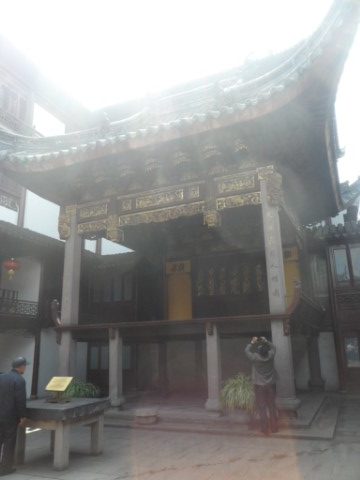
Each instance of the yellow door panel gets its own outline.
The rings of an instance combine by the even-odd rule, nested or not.
[[[190,262],[168,262],[166,266],[166,271],[175,273],[167,273],[168,317],[171,320],[183,320],[192,318],[192,292],[191,275],[189,266]],[[187,268],[182,268],[181,263],[185,264]]]

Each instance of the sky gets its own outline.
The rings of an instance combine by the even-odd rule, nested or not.
[[[126,100],[153,94],[170,87],[240,65],[248,58],[257,58],[286,49],[312,33],[322,21],[331,4],[331,0],[271,0],[153,0],[0,0],[1,16],[0,32],[29,57],[49,79],[89,109],[95,109]],[[360,35],[358,34],[346,65],[339,89],[337,103],[338,126],[341,146],[346,150],[345,156],[339,161],[340,179],[354,181],[360,174],[357,124],[355,115],[360,106],[360,67]]]

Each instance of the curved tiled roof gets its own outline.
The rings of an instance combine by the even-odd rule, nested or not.
[[[99,156],[108,149],[112,154],[125,149],[137,139],[141,146],[167,138],[177,138],[185,129],[198,127],[198,131],[205,131],[213,126],[255,117],[257,109],[260,116],[264,109],[264,105],[274,102],[282,96],[284,105],[291,98],[290,91],[292,86],[296,89],[307,72],[314,63],[332,43],[337,32],[342,31],[342,27],[352,25],[347,33],[350,44],[356,29],[356,21],[359,15],[359,3],[352,0],[336,0],[331,10],[318,30],[306,41],[276,57],[280,60],[266,72],[254,66],[254,76],[245,80],[241,75],[242,69],[239,69],[238,76],[234,78],[234,73],[228,78],[225,74],[223,79],[213,83],[207,83],[169,97],[161,97],[154,102],[160,113],[153,112],[151,105],[146,106],[136,114],[122,120],[111,122],[105,117],[99,127],[54,137],[32,138],[0,132],[0,160],[6,170],[23,170],[40,171],[47,168],[56,168],[61,163],[67,164],[76,162],[79,157]],[[165,111],[168,102],[181,106],[173,111]],[[261,75],[255,75],[259,70]]]

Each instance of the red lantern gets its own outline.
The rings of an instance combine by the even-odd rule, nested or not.
[[[6,268],[10,280],[12,280],[15,273],[20,267],[20,263],[16,260],[13,258],[10,259],[5,261],[4,264],[3,263],[5,270]]]

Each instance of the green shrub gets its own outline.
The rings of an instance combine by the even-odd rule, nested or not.
[[[248,412],[253,412],[255,407],[255,395],[253,386],[251,382],[250,378],[243,374],[239,374],[234,377],[229,379],[225,382],[224,386],[221,392],[221,402],[224,408],[231,410],[238,409],[242,409]]]
[[[77,379],[74,379],[69,386],[65,392],[66,397],[79,398],[95,398],[100,396],[100,389],[92,383],[87,383]]]

